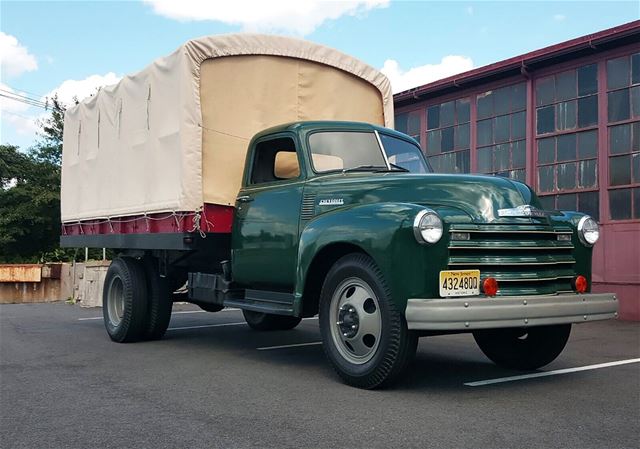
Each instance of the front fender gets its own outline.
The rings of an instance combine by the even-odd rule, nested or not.
[[[418,243],[413,234],[413,220],[423,206],[406,203],[377,203],[339,209],[320,215],[306,225],[301,234],[299,246],[295,293],[297,299],[301,299],[309,269],[317,254],[329,245],[340,243],[355,245],[371,257],[381,270],[392,292],[393,299],[400,310],[404,311],[408,298],[427,293],[429,285],[437,287],[437,274],[447,262],[447,248],[444,239],[434,245],[423,245]]]
[[[576,262],[574,266],[575,272],[586,277],[588,281],[590,288],[592,284],[592,259],[593,247],[585,246],[580,240],[578,236],[577,227],[578,223],[586,214],[578,212],[566,211],[559,211],[550,216],[552,224],[560,224],[570,226],[572,231],[573,256]],[[596,246],[600,243],[596,241]]]

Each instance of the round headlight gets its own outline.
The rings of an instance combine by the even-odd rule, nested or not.
[[[594,219],[589,216],[583,216],[580,220],[577,227],[579,239],[585,245],[589,246],[593,246],[597,241],[599,237],[599,227],[597,223]]]
[[[443,226],[442,221],[435,211],[428,209],[424,209],[417,214],[414,220],[413,228],[415,237],[418,242],[424,244],[428,243],[431,244],[438,242],[442,236],[443,232]]]

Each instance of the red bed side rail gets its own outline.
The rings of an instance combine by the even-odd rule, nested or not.
[[[62,235],[84,235],[119,234],[166,233],[200,232],[209,233],[231,233],[234,213],[234,207],[206,203],[200,211],[159,213],[110,218],[91,219],[74,222],[62,223]]]

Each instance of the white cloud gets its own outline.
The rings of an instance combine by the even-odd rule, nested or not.
[[[428,64],[404,70],[401,68],[396,60],[390,59],[386,60],[381,70],[390,80],[394,93],[400,92],[411,88],[416,87],[459,73],[472,69],[474,67],[472,59],[466,56],[450,55],[442,58],[440,62],[436,64]]]
[[[36,120],[38,117],[33,107],[21,102],[4,97],[0,97],[0,120],[3,124],[7,124],[14,129],[17,134],[22,136],[35,135],[37,128]],[[0,82],[0,88],[4,91],[19,95],[27,95],[23,92],[17,91]]]
[[[567,17],[563,14],[556,14],[554,15],[553,16],[553,20],[556,21],[561,22],[565,20],[566,18]]]
[[[38,66],[36,58],[28,52],[28,49],[19,43],[16,37],[0,31],[0,60],[1,72],[3,77],[15,77],[25,72],[37,70]]]
[[[344,15],[359,16],[374,8],[385,7],[389,5],[390,0],[361,0],[339,1],[305,0],[240,0],[220,2],[205,0],[143,0],[151,5],[155,13],[169,18],[184,21],[217,21],[232,25],[241,25],[244,31],[270,31],[277,30],[302,35],[309,34],[326,21],[336,19]]]
[[[56,92],[60,101],[66,105],[72,105],[76,96],[78,101],[95,94],[100,87],[115,84],[122,78],[111,71],[103,75],[93,75],[81,80],[67,80],[62,83],[44,96],[43,101],[47,98],[51,98]]]

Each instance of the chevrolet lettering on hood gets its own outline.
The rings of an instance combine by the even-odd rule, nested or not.
[[[333,198],[329,199],[323,199],[319,201],[319,206],[333,206],[344,205],[344,199],[342,198]]]

